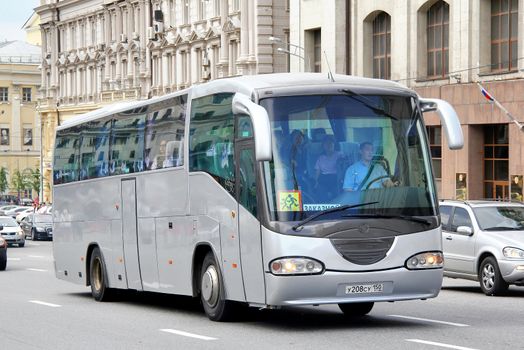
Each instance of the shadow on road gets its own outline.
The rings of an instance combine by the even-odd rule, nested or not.
[[[472,293],[478,295],[482,295],[484,294],[479,286],[447,286],[442,288],[442,290],[454,291],[459,292],[468,293]],[[524,288],[514,286],[510,286],[508,291],[499,297],[524,297]]]

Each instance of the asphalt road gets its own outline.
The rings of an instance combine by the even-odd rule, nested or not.
[[[24,248],[8,248],[8,269],[0,273],[0,349],[127,349],[269,349],[520,349],[524,348],[524,287],[511,287],[508,295],[501,297],[488,297],[482,294],[477,284],[469,281],[445,279],[443,289],[438,298],[430,300],[376,304],[369,316],[356,320],[346,320],[336,306],[300,307],[277,310],[250,310],[239,321],[232,323],[209,322],[198,304],[190,298],[148,293],[125,293],[117,302],[99,303],[92,300],[89,288],[76,285],[56,279],[54,274],[51,242],[27,242]]]

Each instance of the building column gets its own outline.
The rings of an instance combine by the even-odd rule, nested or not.
[[[223,32],[223,28],[226,24],[228,20],[228,0],[220,0],[220,8],[221,26],[222,28],[220,36],[220,59],[217,65],[218,77],[224,77],[228,75],[228,68],[229,60],[228,55],[229,51],[227,38],[227,34]]]
[[[240,56],[239,61],[243,61],[247,60],[249,52],[249,36],[250,38],[249,31],[250,31],[249,24],[249,0],[241,0],[241,6],[240,11],[241,19],[240,42],[241,45],[240,50]]]
[[[161,56],[162,64],[162,85],[164,89],[168,87],[169,85],[169,77],[168,72],[169,74],[168,65],[168,60],[167,53],[165,52],[163,52]]]

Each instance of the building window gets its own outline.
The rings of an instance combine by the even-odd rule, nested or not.
[[[373,20],[373,77],[381,79],[391,79],[391,74],[390,70],[391,64],[391,18],[386,12],[382,12]]]
[[[492,72],[505,71],[517,69],[518,63],[518,0],[491,0],[491,62]]]
[[[7,102],[8,100],[8,88],[6,87],[0,87],[0,102]]]
[[[313,64],[313,71],[316,72],[321,72],[321,56],[322,58],[321,49],[321,29],[317,29],[313,31],[313,38],[314,44],[313,42],[314,47],[313,56],[314,63]]]
[[[32,100],[32,94],[31,96],[32,89],[30,88],[22,88],[22,101],[25,102],[31,102]]]
[[[437,180],[440,180],[442,176],[441,174],[442,166],[442,143],[441,141],[442,137],[441,130],[441,126],[428,126],[427,128],[429,143],[432,159],[434,175]]]
[[[427,14],[427,73],[428,77],[443,77],[447,76],[449,69],[449,5],[445,2],[440,0],[431,7]]]
[[[0,145],[5,146],[9,145],[10,144],[9,139],[10,141],[9,134],[9,128],[1,128],[0,131]]]
[[[509,197],[509,147],[508,124],[500,124],[498,125],[486,125],[484,128],[484,198],[490,198],[504,199]]]

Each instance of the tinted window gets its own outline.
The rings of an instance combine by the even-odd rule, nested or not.
[[[111,120],[100,121],[95,121],[87,123],[82,131],[82,140],[80,150],[80,180],[96,178],[106,176],[108,175],[109,153],[109,139],[111,124]]]
[[[185,119],[186,111],[187,95],[183,95],[160,103],[152,107],[152,111],[147,115],[145,149],[145,156],[146,169],[153,169],[180,166],[184,164],[183,150]]]
[[[216,180],[229,192],[234,196],[234,117],[232,111],[232,93],[222,93],[208,96],[196,99],[192,102],[192,106],[190,128],[190,142],[189,159],[191,171],[203,171],[213,175]]]
[[[54,184],[62,184],[78,180],[79,152],[80,136],[78,128],[69,128],[71,129],[57,131],[57,136],[54,157],[54,169],[53,180]]]
[[[143,170],[144,159],[143,155],[144,143],[145,115],[141,109],[137,110],[129,111],[120,115],[114,121],[111,136],[111,151],[109,173],[113,175],[132,173],[138,172]],[[136,114],[132,116],[126,116],[131,114]]]
[[[449,231],[450,230],[449,223],[450,215],[451,217],[452,207],[450,206],[441,206],[440,209],[440,213],[442,225],[442,229],[445,230]]]
[[[473,226],[469,215],[467,211],[468,210],[462,209],[464,208],[457,207],[454,212],[453,219],[451,227],[451,230],[455,232],[459,226],[466,226],[472,228],[473,228]]]

